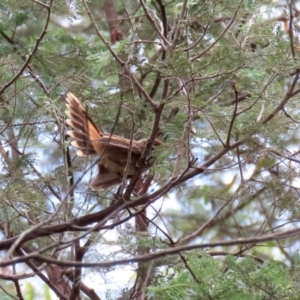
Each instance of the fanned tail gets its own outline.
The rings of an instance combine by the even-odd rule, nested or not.
[[[93,144],[93,140],[99,140],[101,136],[101,132],[100,131],[89,116],[80,101],[76,96],[69,92],[66,97],[67,104],[66,105],[67,109],[66,113],[69,118],[65,121],[69,126],[73,127],[73,130],[67,131],[67,134],[75,140],[70,143],[75,147],[78,148],[77,155],[82,156],[89,155],[93,155],[98,154]]]

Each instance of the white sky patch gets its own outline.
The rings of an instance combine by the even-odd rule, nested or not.
[[[296,188],[300,188],[300,178],[295,178],[292,183],[292,186]]]

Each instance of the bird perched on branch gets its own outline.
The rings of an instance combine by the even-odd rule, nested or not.
[[[128,179],[135,173],[138,167],[137,163],[140,157],[148,143],[148,139],[134,140],[127,139],[119,136],[104,133],[98,128],[90,117],[78,98],[71,93],[68,93],[66,97],[66,113],[69,118],[65,122],[74,129],[66,132],[75,140],[71,142],[71,145],[79,149],[77,152],[77,156],[96,155],[100,156],[98,166],[99,171],[97,176],[92,181],[90,185],[91,189],[98,190],[108,188],[121,183],[126,172],[127,178]],[[150,168],[153,160],[149,160],[141,167],[143,172],[144,171]],[[162,144],[161,140],[155,139],[152,148]]]

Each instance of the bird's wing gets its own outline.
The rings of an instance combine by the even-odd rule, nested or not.
[[[66,97],[67,104],[66,105],[67,109],[66,113],[69,118],[66,122],[69,126],[73,127],[73,131],[68,131],[67,134],[71,136],[74,140],[71,144],[75,147],[79,149],[77,153],[80,156],[97,154],[97,153],[101,152],[101,149],[97,149],[98,144],[93,142],[100,139],[102,135],[101,131],[98,128],[88,114],[78,98],[74,95],[72,93],[68,93]]]
[[[141,155],[143,151],[144,147],[144,145],[139,141],[132,140],[132,143],[130,139],[123,138],[119,136],[107,134],[102,134],[102,136],[95,142],[103,144],[105,149],[109,150],[112,149],[117,150],[117,149],[122,152],[126,152],[127,153],[131,148],[131,153],[139,155]]]

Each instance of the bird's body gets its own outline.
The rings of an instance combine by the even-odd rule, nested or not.
[[[121,183],[126,171],[127,179],[130,178],[136,171],[137,167],[137,163],[148,141],[147,139],[135,140],[128,139],[115,135],[108,134],[101,132],[89,116],[79,100],[72,93],[68,93],[66,99],[67,103],[66,105],[67,109],[66,113],[70,119],[65,120],[69,126],[73,127],[73,130],[67,132],[74,140],[71,144],[80,150],[76,151],[79,156],[96,155],[100,156],[98,165],[99,171],[98,175],[93,180],[90,185],[91,189],[98,190],[108,188]],[[154,142],[154,146],[163,144],[157,138]],[[148,169],[152,164],[146,164],[142,167],[143,171]]]

